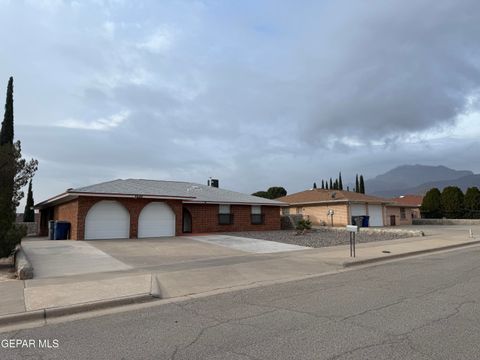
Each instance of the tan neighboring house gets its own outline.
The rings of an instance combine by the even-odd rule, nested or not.
[[[423,200],[423,196],[419,195],[404,195],[394,198],[390,199],[391,204],[387,205],[387,217],[388,225],[392,226],[399,225],[408,225],[412,224],[412,220],[416,218],[421,218],[420,208]]]
[[[287,203],[291,206],[282,209],[282,214],[301,214],[308,217],[311,222],[315,225],[344,226],[348,224],[352,224],[352,217],[359,216],[369,216],[369,226],[384,226],[389,225],[386,207],[390,200],[382,198],[354,192],[335,190],[312,189],[275,199]]]

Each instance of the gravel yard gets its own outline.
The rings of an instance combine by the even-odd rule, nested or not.
[[[317,248],[331,246],[349,244],[349,236],[346,231],[327,228],[325,229],[313,229],[302,235],[298,235],[296,230],[261,231],[254,231],[227,233],[228,235],[235,236],[260,239]],[[413,236],[405,232],[374,231],[370,232],[362,232],[356,233],[356,240],[361,243],[377,241],[400,239]]]

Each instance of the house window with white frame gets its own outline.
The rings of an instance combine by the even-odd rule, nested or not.
[[[262,210],[261,206],[253,205],[251,207],[251,224],[258,225],[263,224],[264,222],[264,215],[262,214]]]
[[[228,225],[233,224],[233,215],[231,212],[231,206],[228,204],[220,204],[219,207],[218,221],[219,225]]]

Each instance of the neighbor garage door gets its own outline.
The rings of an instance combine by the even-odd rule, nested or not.
[[[351,204],[350,207],[350,215],[353,216],[362,216],[366,215],[366,208],[365,204]]]
[[[143,208],[140,214],[138,226],[138,237],[141,238],[151,237],[174,236],[175,234],[175,215],[170,206],[162,202],[151,202]]]
[[[369,215],[370,219],[369,220],[369,226],[382,226],[384,225],[383,220],[383,207],[380,205],[368,205]]]
[[[108,239],[129,238],[130,216],[126,208],[116,201],[105,200],[97,203],[88,211],[85,221],[85,239]]]

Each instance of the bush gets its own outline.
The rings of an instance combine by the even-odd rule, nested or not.
[[[303,219],[299,221],[296,228],[298,230],[307,230],[311,229],[311,224],[310,220]]]
[[[5,237],[2,239],[0,239],[0,258],[6,258],[12,255],[17,245],[20,244],[22,238],[27,235],[27,230],[26,226],[13,224],[11,228],[3,235]]]
[[[455,186],[451,186],[444,188],[441,194],[441,204],[443,212],[445,217],[455,219],[462,218],[465,212],[464,207],[464,195],[461,190],[461,189]]]
[[[443,216],[441,200],[441,194],[438,188],[433,188],[427,192],[423,200],[421,207],[421,212],[423,217],[428,218],[440,218]]]

